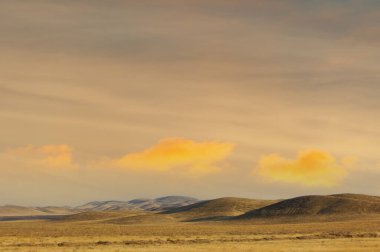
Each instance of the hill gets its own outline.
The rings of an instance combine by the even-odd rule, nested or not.
[[[41,214],[41,212],[35,209],[30,207],[26,207],[9,205],[5,205],[0,207],[0,216],[18,216],[33,215],[37,215]]]
[[[169,215],[163,215],[158,213],[150,212],[143,212],[143,213],[115,218],[110,219],[102,221],[104,223],[114,224],[121,225],[136,225],[147,224],[149,225],[162,223],[163,224],[173,223],[179,221],[176,219]]]
[[[169,214],[174,217],[186,220],[202,220],[223,219],[227,217],[235,216],[240,215],[248,211],[272,204],[278,201],[270,200],[259,200],[243,198],[229,197],[225,197],[216,199],[204,201],[189,205],[176,208],[164,212],[161,214]]]
[[[144,198],[127,201],[98,201],[90,202],[82,206],[76,207],[77,210],[84,211],[110,211],[131,210],[138,211],[136,210],[153,211],[160,211],[178,207],[187,205],[199,202],[199,200],[190,197],[180,196],[169,196],[153,199],[148,199]]]
[[[10,205],[6,205],[4,206],[0,206],[0,216],[34,216],[57,215],[72,214],[77,212],[77,210],[67,207],[27,207]]]
[[[355,194],[334,194],[336,195],[321,196],[317,195],[307,196],[303,196],[281,201],[280,202],[250,211],[236,218],[241,219],[273,217],[284,217],[307,216],[340,215],[341,216],[372,214],[376,214],[380,213],[380,197],[374,196]]]
[[[175,222],[177,220],[168,215],[167,216],[159,214],[155,212],[147,211],[143,211],[123,210],[121,211],[87,211],[71,215],[59,216],[61,217],[51,220],[62,222],[75,222],[98,223],[104,223],[122,225],[146,224],[165,223]]]

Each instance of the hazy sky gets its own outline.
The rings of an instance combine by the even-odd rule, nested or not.
[[[63,0],[0,0],[0,204],[43,205],[76,205],[92,200],[126,200],[138,197],[154,197],[166,195],[187,195],[204,199],[225,196],[237,196],[255,198],[282,198],[305,194],[325,194],[345,192],[380,194],[380,0],[302,0],[193,1]]]

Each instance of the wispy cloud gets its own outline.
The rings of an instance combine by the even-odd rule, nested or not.
[[[32,163],[38,165],[42,165],[49,168],[58,168],[65,169],[69,168],[72,169],[78,166],[73,163],[72,156],[72,149],[70,146],[63,144],[59,145],[45,145],[37,147],[32,145],[29,145],[21,147],[10,149],[6,151],[6,154],[16,157],[27,162]]]

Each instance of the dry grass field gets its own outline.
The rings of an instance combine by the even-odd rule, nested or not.
[[[25,220],[25,215],[18,220],[0,221],[0,251],[43,251],[144,251],[308,251],[380,251],[380,198],[374,196],[344,194],[327,196],[306,196],[280,201],[271,201],[236,198],[223,198],[201,202],[160,212],[136,210],[102,211],[90,211],[44,219],[33,219]]]
[[[81,251],[199,251],[357,251],[380,251],[380,215],[374,215],[345,217],[340,219],[336,217],[304,218],[297,219],[293,218],[261,219],[246,221],[181,222],[177,220],[167,221],[168,216],[162,214],[130,213],[119,213],[101,214],[95,213],[97,219],[91,218],[90,213],[83,214],[82,218],[74,218],[58,220],[6,221],[0,223],[0,251],[26,251],[31,252],[64,251],[68,252]],[[135,217],[134,221],[117,223],[119,219]],[[165,221],[159,221],[162,217]]]

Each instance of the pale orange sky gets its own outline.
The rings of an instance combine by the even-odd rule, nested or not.
[[[357,1],[274,1],[204,1],[52,0],[2,0],[0,7],[0,204],[43,205],[76,205],[86,201],[112,199],[126,200],[137,197],[155,197],[165,195],[187,195],[203,199],[224,196],[236,196],[256,198],[282,198],[303,194],[321,194],[345,192],[379,194],[380,164],[379,149],[380,131],[379,38],[380,2],[371,0]]]

